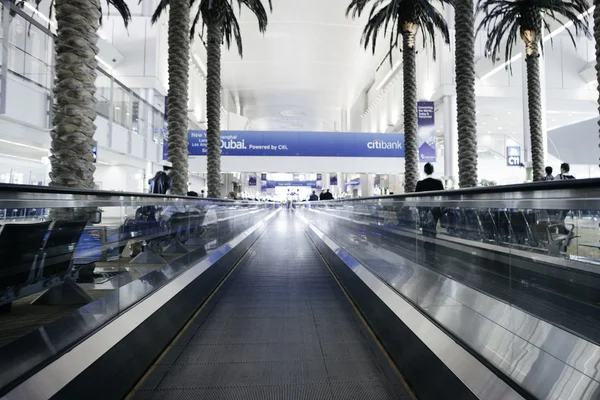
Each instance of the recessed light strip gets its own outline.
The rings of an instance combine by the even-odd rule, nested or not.
[[[5,143],[17,146],[22,147],[33,149],[45,152],[48,152],[49,150],[50,149],[46,149],[29,145],[11,141],[7,140],[1,139],[0,140],[1,143]]]

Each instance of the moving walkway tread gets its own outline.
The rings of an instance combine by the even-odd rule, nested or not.
[[[282,211],[272,222],[234,271],[147,374],[130,397],[135,400],[166,399],[376,399],[413,399],[393,365],[380,348],[362,320],[331,274],[314,246],[302,230],[301,224],[290,212]]]

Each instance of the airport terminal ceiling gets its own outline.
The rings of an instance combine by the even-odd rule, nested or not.
[[[368,89],[376,90],[378,76],[375,72],[385,58],[388,42],[382,39],[374,56],[359,45],[364,19],[354,20],[345,17],[346,0],[308,0],[301,2],[282,0],[275,3],[266,35],[259,34],[254,16],[242,8],[240,20],[244,42],[244,58],[240,59],[236,51],[224,52],[222,70],[223,88],[229,91],[245,117],[251,119],[252,129],[263,130],[329,131],[342,129],[341,116],[342,110],[352,108],[361,93]],[[595,90],[586,80],[587,56],[591,56],[594,50],[593,42],[584,38],[577,39],[578,46],[575,50],[558,22],[551,25],[552,39],[545,42],[547,102],[547,126],[549,130],[597,116]],[[477,43],[476,65],[478,80],[478,129],[481,135],[501,135],[519,139],[523,132],[521,59],[512,63],[512,75],[507,72],[502,59],[495,64],[481,56],[483,44],[480,37]],[[440,136],[443,131],[443,118],[438,109],[436,127]],[[522,50],[520,41],[515,47],[515,56]],[[421,80],[418,85],[422,87],[429,83]],[[400,120],[395,128],[402,129]],[[436,90],[435,96],[439,102],[440,97]],[[397,52],[396,59],[402,57]]]

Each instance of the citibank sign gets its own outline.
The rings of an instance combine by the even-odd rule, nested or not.
[[[382,139],[376,139],[367,143],[367,148],[370,149],[386,150],[397,149],[402,149],[402,142],[398,141],[391,141],[391,142],[380,140]]]

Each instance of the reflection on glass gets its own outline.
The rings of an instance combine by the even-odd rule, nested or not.
[[[115,83],[113,94],[113,121],[119,125],[124,127],[128,129],[131,128],[132,121],[131,108],[131,93],[128,89],[121,85],[117,83]]]
[[[62,208],[60,198],[32,203],[20,201],[18,206],[6,196],[0,199],[0,251],[4,261],[0,273],[0,354],[0,388],[19,376],[13,364],[22,362],[31,367],[60,352],[200,261],[224,244],[260,221],[273,211],[271,204],[213,201],[197,198],[166,198],[158,196],[136,197],[124,204],[117,196],[113,204],[104,200],[101,208],[84,196],[73,196],[81,204],[75,208]],[[34,194],[20,193],[20,198],[35,198]]]
[[[583,385],[587,395],[580,398],[589,398],[591,383],[598,373],[591,365],[598,365],[600,358],[600,210],[572,210],[566,205],[561,209],[548,209],[539,201],[539,207],[521,208],[511,201],[510,193],[500,193],[498,201],[472,200],[467,196],[448,192],[444,199],[421,197],[366,199],[306,203],[297,211],[362,264],[467,345],[528,390],[542,398],[555,398],[539,391],[548,370],[552,369],[566,377],[575,376],[574,384]],[[587,192],[583,191],[568,197],[585,196]],[[573,349],[573,354],[565,347],[567,342]],[[544,364],[547,370],[539,369]]]

